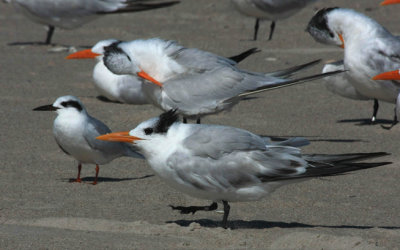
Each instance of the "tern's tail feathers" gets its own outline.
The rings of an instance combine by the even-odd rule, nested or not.
[[[180,1],[157,2],[155,3],[147,3],[128,0],[127,5],[123,8],[110,12],[104,11],[106,12],[97,12],[97,14],[113,14],[117,13],[134,12],[144,11],[149,10],[167,7],[180,3]]]
[[[377,167],[387,165],[393,162],[354,162],[357,161],[386,156],[390,154],[383,152],[376,152],[374,153],[344,154],[336,155],[303,155],[303,158],[308,162],[308,166],[305,172],[298,175],[290,176],[278,176],[271,179],[270,177],[267,181],[275,181],[288,180],[309,178],[316,177],[330,176],[341,175],[350,172],[365,169]]]
[[[346,71],[339,70],[335,71],[318,74],[304,77],[296,79],[289,79],[285,81],[281,82],[273,83],[265,85],[256,89],[245,92],[237,96],[242,97],[262,92],[276,89],[290,86],[310,81],[315,80],[329,76],[345,72]]]
[[[256,53],[261,52],[259,51],[262,51],[257,48],[252,48],[250,49],[245,51],[237,55],[229,57],[229,59],[230,59],[236,62],[237,63],[241,62],[243,60],[249,56]]]
[[[321,59],[319,59],[308,63],[296,66],[295,66],[285,69],[273,72],[267,73],[266,76],[277,77],[283,78],[287,78],[298,72],[302,70],[313,66],[321,62]]]

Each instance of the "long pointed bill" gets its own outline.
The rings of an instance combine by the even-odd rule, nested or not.
[[[400,80],[400,70],[397,70],[393,71],[382,73],[373,77],[372,79],[375,80]]]
[[[161,87],[163,87],[163,85],[152,77],[145,72],[143,71],[139,71],[141,72],[137,73],[138,76],[151,82]]]
[[[91,49],[88,49],[80,51],[74,53],[67,56],[66,59],[91,59],[101,55],[102,54],[94,53]]]
[[[116,132],[103,135],[96,137],[96,139],[105,141],[124,142],[133,143],[138,140],[143,140],[143,139],[138,137],[132,136],[129,135],[129,131],[125,131],[127,132]]]
[[[50,104],[51,105],[45,105],[34,108],[33,111],[55,111],[59,108],[57,108]]]
[[[381,6],[387,5],[396,4],[400,3],[400,0],[386,0],[380,3]]]
[[[345,46],[344,40],[342,34],[338,34],[339,37],[342,43],[343,44],[339,46],[343,49],[345,48]]]

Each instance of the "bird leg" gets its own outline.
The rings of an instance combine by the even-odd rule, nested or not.
[[[375,123],[376,119],[376,117],[379,107],[379,103],[377,99],[374,99],[373,114],[372,119],[371,117],[371,122],[372,124]]]
[[[187,124],[187,118],[185,117],[183,117],[183,123],[186,124]]]
[[[201,124],[201,122],[200,118],[197,118],[196,122],[197,124]]]
[[[97,184],[99,169],[99,167],[97,163],[96,165],[96,169],[95,167],[96,172],[95,179],[93,183],[91,184],[96,185]]]
[[[46,45],[50,45],[51,43],[51,39],[55,29],[55,27],[51,25],[50,26],[49,24],[48,29],[47,35],[45,43]]]
[[[168,205],[174,210],[179,210],[181,214],[187,214],[191,213],[193,214],[198,211],[212,211],[217,209],[218,208],[218,204],[215,202],[214,202],[209,206],[191,206],[187,207],[181,206],[176,206]]]
[[[224,213],[222,223],[222,227],[225,229],[227,229],[227,219],[229,214],[230,208],[230,206],[227,201],[222,201],[223,203],[224,209]]]
[[[258,32],[260,19],[258,18],[257,17],[256,22],[254,28],[254,35],[253,40],[255,41],[257,40],[257,36]]]
[[[74,180],[69,181],[71,182],[76,182],[80,183],[81,182],[80,175],[82,166],[81,163],[79,163],[78,168],[78,174],[76,179]]]
[[[392,124],[389,126],[385,126],[381,125],[381,127],[387,130],[389,130],[395,126],[398,122],[397,113],[397,107],[395,107],[394,110],[394,116]]]
[[[275,27],[275,21],[272,21],[271,25],[270,26],[270,30],[269,39],[267,40],[271,40],[272,38]]]

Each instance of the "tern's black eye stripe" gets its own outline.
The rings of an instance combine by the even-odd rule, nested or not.
[[[61,103],[62,106],[67,107],[73,107],[80,111],[82,111],[83,108],[82,107],[79,103],[80,102],[74,101],[65,101]]]
[[[153,133],[153,128],[148,128],[144,129],[145,134],[148,135]]]

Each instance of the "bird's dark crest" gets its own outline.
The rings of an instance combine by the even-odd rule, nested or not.
[[[123,41],[116,41],[114,42],[108,46],[104,47],[104,51],[105,51],[104,53],[105,55],[115,53],[124,53],[122,49],[117,46]]]
[[[326,31],[328,31],[332,38],[334,35],[330,30],[327,24],[327,19],[326,17],[328,13],[335,9],[338,9],[338,7],[332,7],[328,8],[324,8],[318,11],[312,18],[309,23],[307,27],[307,31],[310,32],[310,29],[316,29]]]
[[[179,116],[176,111],[178,110],[176,109],[172,109],[164,113],[159,116],[159,120],[154,129],[154,132],[157,133],[166,133],[171,125],[178,121]]]
[[[79,102],[72,100],[70,101],[65,101],[61,103],[62,106],[67,107],[73,107],[77,109],[78,111],[82,111],[83,109],[83,108],[80,104]]]

